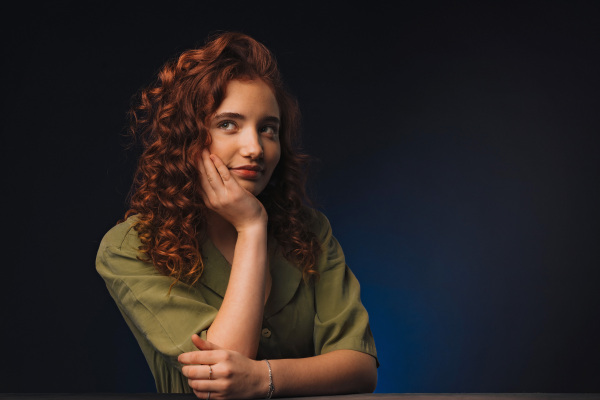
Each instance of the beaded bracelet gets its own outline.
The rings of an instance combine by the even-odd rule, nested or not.
[[[273,384],[272,374],[272,370],[269,362],[266,358],[264,361],[266,362],[269,370],[269,387],[266,399],[271,399],[272,396],[274,392],[275,388]]]

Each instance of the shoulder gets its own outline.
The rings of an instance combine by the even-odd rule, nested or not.
[[[321,212],[315,209],[306,207],[304,211],[307,218],[308,224],[310,231],[314,233],[319,241],[322,243],[328,241],[332,234],[331,226],[330,222],[326,216]]]
[[[338,268],[345,268],[345,259],[343,251],[339,243],[333,234],[331,225],[329,219],[321,212],[314,209],[308,210],[309,220],[309,225],[311,230],[315,235],[321,247],[321,253],[318,259],[316,267],[321,273],[330,270]]]
[[[101,276],[107,281],[117,281],[125,277],[135,277],[155,275],[157,272],[152,263],[142,260],[140,250],[141,243],[137,231],[134,229],[137,222],[137,217],[133,216],[116,225],[105,234],[100,244],[96,258],[96,269]]]
[[[104,236],[99,247],[99,254],[110,248],[117,249],[123,251],[128,251],[137,252],[141,243],[139,239],[137,231],[134,228],[137,222],[137,216],[131,216],[126,220],[117,224],[108,231]]]

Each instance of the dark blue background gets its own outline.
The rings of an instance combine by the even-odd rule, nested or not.
[[[598,171],[599,119],[598,14],[592,1],[442,2],[335,4],[324,2],[270,3],[178,1],[147,4],[127,2],[55,2],[27,4],[3,15],[3,94],[2,147],[4,232],[3,236],[1,392],[154,391],[153,381],[141,353],[93,266],[100,237],[122,216],[136,154],[122,150],[128,101],[137,90],[152,81],[161,64],[181,51],[199,44],[214,30],[238,30],[252,35],[275,51],[285,78],[302,105],[305,148],[315,159],[310,188],[319,208],[325,212],[361,285],[380,356],[378,392],[600,392],[600,336]]]

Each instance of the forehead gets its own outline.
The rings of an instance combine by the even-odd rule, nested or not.
[[[249,115],[250,116],[257,114],[268,115],[279,117],[280,112],[278,104],[273,91],[263,80],[233,80],[228,82],[225,91],[225,96],[216,112],[229,111],[233,111]]]

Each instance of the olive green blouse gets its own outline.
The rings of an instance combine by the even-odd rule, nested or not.
[[[168,294],[172,279],[158,273],[154,266],[138,259],[140,242],[137,233],[133,228],[135,217],[130,218],[110,229],[101,242],[96,261],[97,270],[104,280],[110,293],[139,344],[154,376],[158,392],[192,392],[177,360],[178,354],[197,350],[190,339],[194,332],[204,338],[223,301],[232,267],[209,239],[204,242],[201,249],[205,268],[196,286],[177,283]],[[315,212],[312,228],[321,242],[323,251],[318,263],[319,279],[315,284],[306,284],[302,278],[301,270],[283,257],[274,239],[268,239],[269,266],[272,277],[272,288],[265,306],[257,359],[272,359],[308,357],[342,349],[356,350],[377,357],[374,341],[369,325],[367,313],[361,302],[359,283],[346,264],[342,249],[332,234],[329,222],[323,214]]]

